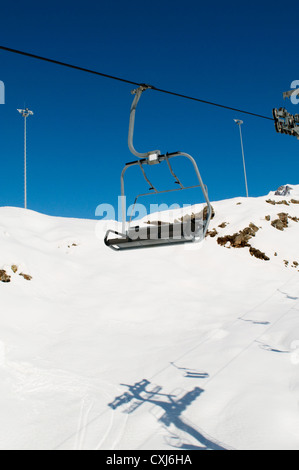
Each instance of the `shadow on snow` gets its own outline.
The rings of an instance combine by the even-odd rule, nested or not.
[[[177,447],[184,449],[219,450],[226,450],[221,445],[206,437],[185,419],[181,416],[188,406],[197,399],[205,391],[197,386],[192,390],[180,396],[176,394],[167,394],[161,393],[162,387],[158,386],[154,386],[150,387],[151,383],[148,380],[144,379],[132,385],[120,384],[128,388],[127,392],[115,398],[113,402],[107,405],[114,410],[120,407],[124,408],[124,413],[131,414],[137,409],[145,403],[152,404],[160,414],[157,420],[168,428],[172,425],[196,440],[200,446],[196,446],[187,444],[181,444]],[[157,411],[153,414],[157,417]]]

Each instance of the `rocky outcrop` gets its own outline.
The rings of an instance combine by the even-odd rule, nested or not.
[[[250,247],[250,251],[249,249],[250,254],[258,259],[264,260],[265,261],[269,261],[270,259],[266,254],[257,249],[253,247]]]
[[[235,234],[231,235],[227,235],[222,237],[218,237],[217,242],[219,245],[224,246],[228,243],[230,243],[230,246],[236,248],[241,248],[250,246],[249,241],[252,237],[255,237],[255,235],[259,229],[260,228],[256,227],[252,222],[249,226]]]
[[[7,283],[11,282],[11,275],[7,274],[8,273],[4,270],[0,270],[0,282]],[[30,281],[32,280],[32,276],[29,275],[22,272],[18,274],[20,275],[19,276],[23,277],[25,280]],[[13,274],[17,274],[18,270],[19,269],[17,265],[12,265],[10,268]]]
[[[32,276],[28,275],[29,274],[20,273],[19,276],[23,277],[25,280],[30,281],[32,280]]]
[[[289,187],[291,186],[285,185],[287,186],[280,186],[276,192],[275,191],[275,196],[289,196],[293,188]]]
[[[11,282],[11,276],[8,275],[5,270],[0,270],[0,282],[7,283]]]
[[[278,230],[282,231],[289,226],[289,220],[291,220],[297,223],[299,222],[299,218],[297,217],[293,217],[286,213],[280,213],[279,215],[278,213],[278,218],[271,222],[271,225]]]
[[[206,236],[208,237],[209,235],[211,238],[215,238],[218,234],[217,230],[215,228],[211,231],[208,231]]]
[[[266,203],[276,206],[274,205],[283,205],[290,206],[290,203],[288,201],[284,200],[280,201],[276,201],[269,199],[270,200],[266,200]]]
[[[282,231],[286,228],[288,227],[288,214],[284,213],[277,214],[279,218],[271,222],[271,225],[278,230]]]
[[[225,246],[229,243],[230,244],[229,248],[233,247],[234,248],[240,248],[249,247],[250,255],[256,257],[254,258],[260,259],[265,261],[269,261],[270,259],[266,254],[255,248],[251,246],[249,242],[256,234],[260,230],[257,226],[251,223],[248,227],[232,235],[227,235],[223,237],[218,237],[217,241],[220,246]]]

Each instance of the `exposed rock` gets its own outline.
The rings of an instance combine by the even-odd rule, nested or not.
[[[225,227],[229,224],[226,222],[224,222],[217,227],[222,228],[227,228]]]
[[[282,231],[286,228],[288,227],[288,214],[284,213],[279,213],[281,214],[278,214],[279,219],[272,221],[271,225],[278,230]]]
[[[279,201],[275,201],[270,199],[265,201],[268,202],[266,203],[273,205],[284,205],[289,206],[290,204],[285,200]]]
[[[269,215],[267,216],[265,216],[265,220],[270,221],[271,220],[271,216]]]
[[[259,230],[259,228],[252,223],[250,223],[249,226],[250,229],[253,236],[254,236],[253,234],[257,233]]]
[[[207,218],[208,211],[208,207],[206,206],[203,211],[203,220],[206,220]],[[215,216],[215,211],[213,207],[212,208],[212,213],[211,218],[212,220]]]
[[[284,231],[285,226],[284,225],[281,220],[277,219],[271,223],[272,226],[278,230],[283,231]]]
[[[235,233],[237,234],[224,236],[222,237],[218,237],[217,242],[220,246],[224,246],[228,243],[230,243],[232,247],[234,245],[234,241],[236,237],[239,234]]]
[[[249,251],[251,255],[257,258],[262,260],[269,261],[270,259],[266,254],[255,248],[251,246]]]
[[[248,240],[252,237],[250,237],[246,234],[243,232],[238,233],[235,238],[231,244],[231,245],[237,248],[246,247],[244,246],[249,246],[248,244]]]
[[[185,215],[175,220],[174,222],[185,222],[187,221],[206,220],[208,212],[208,210],[207,206],[199,213],[185,214]],[[171,223],[170,222],[160,221],[146,221],[145,223],[149,225],[155,225],[159,226],[164,225],[171,225]],[[211,218],[212,220],[215,216],[215,211],[213,207],[212,206],[212,212]],[[74,246],[78,246],[75,244],[71,245]]]
[[[18,271],[18,266],[14,265],[12,265],[11,268],[12,272],[15,273]]]
[[[7,283],[11,282],[11,276],[8,275],[5,270],[0,270],[0,282]]]
[[[211,236],[209,237],[213,238],[218,235],[218,233],[216,229],[215,228],[211,231],[209,231],[207,232],[207,236]]]
[[[276,204],[279,205],[283,205],[290,206],[290,203],[288,201],[284,200],[280,201],[277,201]]]
[[[299,201],[294,199],[291,199],[290,203],[291,202],[293,204],[299,204]]]
[[[218,237],[217,242],[219,245],[224,246],[229,242],[231,246],[235,248],[240,248],[248,246],[250,246],[248,242],[251,238],[255,237],[256,232],[260,229],[257,227],[252,223],[249,226],[239,232],[232,235],[228,235],[223,237]]]
[[[19,275],[23,277],[24,279],[28,281],[32,280],[32,276],[28,275],[29,274],[20,273]]]
[[[280,186],[276,192],[275,191],[275,196],[286,196],[290,195],[290,193],[293,188],[289,187],[291,186],[285,185],[287,186]]]
[[[228,243],[230,243],[230,247],[238,248],[249,247],[250,255],[262,260],[269,261],[270,259],[266,254],[257,249],[252,247],[249,243],[249,240],[255,236],[259,229],[255,224],[251,223],[250,222],[249,226],[235,234],[222,237],[218,237],[217,242],[219,245],[224,246]]]
[[[199,213],[197,213],[187,214],[177,220],[184,222],[182,221],[195,220],[195,219],[202,220],[200,219],[207,220],[208,208],[206,205],[203,210]],[[213,207],[212,206],[212,211],[211,218],[212,220],[215,216],[215,211]]]

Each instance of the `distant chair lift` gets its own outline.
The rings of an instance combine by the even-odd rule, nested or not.
[[[207,232],[212,215],[212,207],[209,200],[207,189],[204,185],[196,163],[193,157],[186,153],[180,152],[162,154],[159,150],[152,151],[145,153],[140,153],[136,151],[133,145],[133,139],[136,108],[142,93],[151,86],[147,85],[141,85],[138,89],[131,91],[135,96],[131,107],[130,116],[128,142],[129,148],[133,155],[137,156],[140,159],[126,164],[121,174],[122,225],[122,233],[112,230],[107,231],[104,241],[107,246],[117,251],[140,248],[196,242],[203,240]],[[131,227],[132,216],[136,203],[140,197],[177,191],[188,190],[186,189],[201,188],[203,194],[207,204],[206,208],[201,219],[189,217],[189,220],[176,221],[172,223],[158,222],[158,225],[150,225],[143,227],[135,226]],[[138,195],[135,200],[127,228],[126,200],[125,196],[124,177],[128,167],[139,166],[144,178],[149,185],[151,192]],[[174,178],[176,183],[179,187],[173,189],[161,191],[156,189],[147,176],[144,169],[144,165],[150,165],[159,164],[166,161],[171,174]],[[170,159],[176,157],[184,157],[190,160],[193,165],[199,183],[198,185],[185,187],[180,181],[174,172],[170,163]],[[117,235],[117,237],[109,238],[111,234]]]

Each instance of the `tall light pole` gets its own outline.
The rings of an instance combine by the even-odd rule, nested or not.
[[[239,126],[241,145],[243,161],[244,172],[246,191],[246,195],[248,199],[249,196],[247,179],[246,168],[245,159],[243,142],[241,126],[242,126],[243,122],[242,120],[234,119],[234,122]]]
[[[28,117],[29,116],[35,114],[27,108],[25,109],[17,109],[17,110],[24,118],[24,208],[27,209],[27,139],[26,134],[27,136],[26,121]]]

